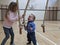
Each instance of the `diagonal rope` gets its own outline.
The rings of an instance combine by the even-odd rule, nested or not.
[[[26,11],[29,5],[30,0],[28,0],[24,11],[23,16],[24,17],[23,20],[24,28],[25,26],[25,21]]]
[[[43,29],[43,32],[45,32],[45,19],[46,11],[45,12],[44,17],[43,24],[41,25]],[[47,0],[45,10],[48,10],[47,9],[49,0]]]

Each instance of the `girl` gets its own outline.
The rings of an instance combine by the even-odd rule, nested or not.
[[[12,27],[13,23],[18,20],[19,20],[17,13],[16,13],[18,9],[17,3],[15,2],[11,2],[8,8],[6,15],[4,17],[3,28],[5,35],[5,37],[2,42],[1,45],[5,45],[6,41],[9,39],[9,35],[11,35],[11,40],[10,45],[14,45],[14,33]],[[20,18],[22,18],[21,16]]]

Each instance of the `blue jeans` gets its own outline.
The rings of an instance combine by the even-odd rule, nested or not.
[[[2,42],[1,45],[5,45],[6,41],[9,39],[9,35],[11,35],[11,40],[10,45],[14,42],[14,33],[12,28],[8,28],[4,27],[3,28],[5,35],[5,37]]]
[[[34,45],[37,45],[36,42],[35,32],[28,32],[27,35],[28,42],[31,42],[32,41]]]

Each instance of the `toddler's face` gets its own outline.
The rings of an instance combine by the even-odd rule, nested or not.
[[[31,14],[28,18],[28,21],[33,21],[33,16]]]

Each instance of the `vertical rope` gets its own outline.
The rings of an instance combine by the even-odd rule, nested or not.
[[[18,0],[16,0],[18,7],[18,12],[19,24],[19,33],[22,34],[22,29],[20,20],[20,16],[19,5]]]

